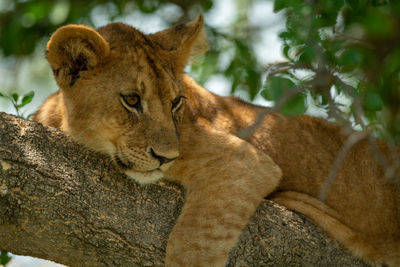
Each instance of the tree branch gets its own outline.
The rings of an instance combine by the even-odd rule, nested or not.
[[[107,157],[88,150],[72,141],[60,131],[0,112],[0,248],[16,254],[27,255],[48,259],[71,266],[163,266],[168,235],[178,216],[184,200],[184,195],[181,187],[165,181],[156,184],[140,186],[117,171]],[[294,213],[270,201],[265,200],[242,233],[238,246],[231,250],[228,266],[366,266],[362,262],[356,259],[303,216]]]

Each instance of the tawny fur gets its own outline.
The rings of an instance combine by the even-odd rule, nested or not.
[[[400,154],[400,149],[376,140],[377,150],[397,169],[391,179],[384,178],[384,171],[377,160],[377,153],[365,138],[356,143],[343,160],[324,202],[318,201],[318,196],[337,156],[348,137],[338,126],[320,119],[304,116],[288,118],[264,108],[246,103],[233,97],[220,97],[205,90],[184,74],[183,69],[196,47],[204,47],[202,39],[203,17],[199,16],[196,20],[158,33],[146,35],[125,24],[113,23],[96,30],[80,25],[66,25],[54,33],[47,47],[47,56],[61,91],[48,98],[33,119],[64,130],[76,140],[95,150],[108,154],[131,177],[142,183],[152,182],[162,176],[182,184],[187,190],[185,206],[169,238],[166,259],[166,266],[224,266],[229,250],[235,243],[241,231],[263,198],[270,195],[278,202],[305,214],[357,255],[372,263],[400,266],[400,189],[400,169],[396,163]],[[140,108],[127,108],[122,96],[134,94],[140,95]],[[258,127],[249,131],[261,113],[266,113]]]

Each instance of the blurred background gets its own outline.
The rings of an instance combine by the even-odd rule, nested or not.
[[[187,66],[186,71],[209,90],[222,95],[235,95],[261,105],[270,106],[288,116],[304,114],[322,117],[339,123],[347,129],[370,131],[375,137],[400,145],[400,1],[394,0],[183,0],[129,0],[109,1],[105,0],[89,1],[67,0],[0,0],[0,111],[15,114],[29,119],[45,98],[58,90],[45,57],[45,46],[51,34],[59,27],[68,23],[83,24],[98,27],[117,21],[132,25],[146,33],[152,33],[195,18],[200,12],[204,14],[210,51]],[[14,266],[51,266],[30,258],[19,257],[2,251],[0,265]]]

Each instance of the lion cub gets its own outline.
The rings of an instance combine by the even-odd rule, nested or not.
[[[377,140],[373,149],[366,138],[361,138],[348,152],[327,192],[324,203],[317,199],[335,160],[348,138],[339,127],[323,120],[306,116],[287,118],[271,111],[262,120],[258,127],[244,140],[237,135],[252,126],[260,113],[267,113],[265,108],[249,104],[233,97],[220,97],[205,90],[184,74],[184,68],[190,57],[202,44],[203,16],[192,21],[154,34],[144,34],[132,27],[121,23],[113,23],[96,30],[82,25],[68,25],[60,28],[53,35],[47,45],[47,57],[60,90],[48,98],[33,118],[45,124],[64,130],[76,140],[95,150],[108,154],[127,175],[142,184],[153,182],[163,177],[182,184],[187,191],[185,205],[168,241],[166,260],[166,266],[190,266],[194,263],[204,266],[224,266],[228,253],[262,199],[272,193],[276,201],[305,214],[357,255],[372,263],[383,263],[393,266],[400,266],[400,189],[394,185],[400,182],[399,160],[400,150]],[[384,171],[374,155],[379,155],[395,168],[391,179],[384,178]]]

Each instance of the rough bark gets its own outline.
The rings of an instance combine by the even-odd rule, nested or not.
[[[56,129],[45,127],[40,124],[12,116],[4,113],[0,113],[0,248],[16,254],[33,256],[51,260],[71,266],[162,266],[168,235],[178,216],[184,200],[184,192],[180,186],[164,181],[153,185],[140,186],[120,173],[114,167],[107,157],[87,150]],[[265,199],[242,234],[239,243],[230,253],[229,266],[365,266],[363,262],[355,258],[306,218]]]

